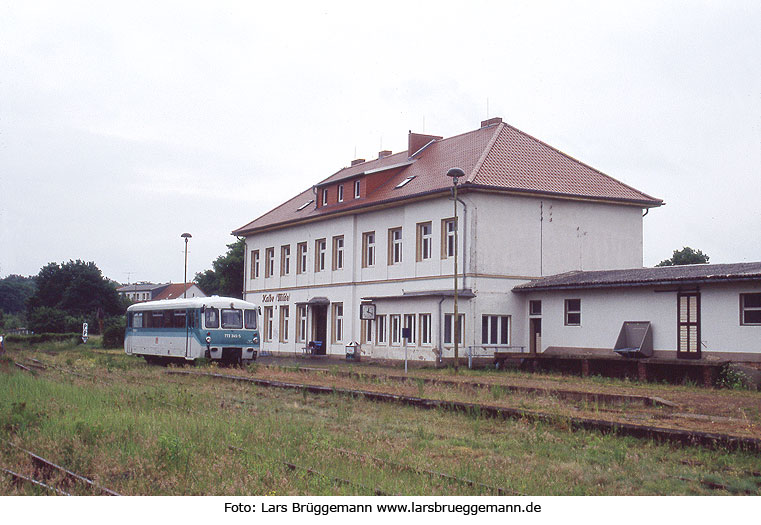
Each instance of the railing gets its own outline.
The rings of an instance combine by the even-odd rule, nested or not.
[[[528,353],[528,349],[524,346],[510,345],[473,345],[460,348],[468,358],[468,368],[472,368],[472,362],[474,358],[494,358],[495,352]],[[444,347],[444,353],[441,357],[454,357],[453,346],[448,345]]]

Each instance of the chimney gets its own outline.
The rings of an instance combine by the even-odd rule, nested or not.
[[[392,151],[390,150],[381,150],[378,155],[378,159],[382,159],[382,158],[390,156],[392,153]]]
[[[481,124],[481,128],[483,128],[501,123],[502,123],[502,118],[500,117],[495,117],[490,119],[482,121]]]
[[[410,157],[418,151],[424,146],[433,140],[439,140],[443,138],[442,136],[427,135],[423,134],[414,133],[409,130],[408,141],[408,156]]]
[[[360,164],[365,162],[365,159],[363,159],[359,158],[361,159],[356,159],[351,161],[351,166],[356,166],[354,165]]]

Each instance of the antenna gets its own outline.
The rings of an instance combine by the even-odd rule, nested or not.
[[[137,272],[123,272],[127,275],[128,279],[128,283],[126,284],[130,284],[130,276],[135,273]]]

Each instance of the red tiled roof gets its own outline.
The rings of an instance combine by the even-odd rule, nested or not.
[[[152,300],[157,301],[155,300],[173,299],[177,298],[182,297],[186,289],[190,289],[195,283],[190,283],[184,284],[182,283],[168,284],[160,293],[155,296]]]
[[[594,199],[648,207],[661,206],[663,202],[622,183],[586,165],[509,125],[500,122],[464,134],[433,141],[412,159],[408,158],[408,151],[361,163],[340,170],[316,185],[323,186],[342,180],[388,169],[388,179],[373,191],[361,199],[349,198],[344,202],[316,208],[314,202],[298,212],[298,208],[316,197],[312,187],[237,230],[233,231],[233,235],[245,235],[266,228],[331,215],[335,213],[438,192],[449,192],[452,180],[445,175],[454,166],[464,169],[467,178],[460,185],[461,191],[489,188],[505,191]],[[400,188],[396,185],[408,177],[413,177],[409,183]]]

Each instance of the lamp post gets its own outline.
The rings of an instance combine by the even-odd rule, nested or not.
[[[458,372],[459,366],[459,343],[460,333],[458,309],[458,231],[459,227],[458,223],[457,206],[457,192],[458,178],[466,176],[462,168],[454,167],[447,172],[447,176],[451,177],[453,182],[454,223],[454,316],[454,366],[455,372]]]
[[[187,294],[187,264],[188,242],[189,238],[192,238],[192,235],[189,233],[184,233],[180,236],[185,239],[185,255],[184,288],[184,292],[183,297],[186,298]]]

